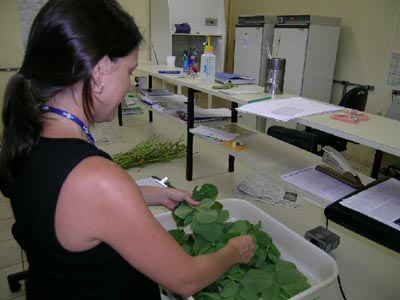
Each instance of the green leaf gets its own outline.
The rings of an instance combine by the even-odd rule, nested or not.
[[[208,183],[206,183],[202,185],[199,191],[197,190],[197,186],[195,187],[193,191],[192,196],[195,200],[200,201],[205,198],[213,199],[214,200],[216,199],[218,194],[218,190],[216,186],[212,184]]]
[[[193,208],[187,205],[182,204],[177,207],[176,208],[173,213],[174,213],[174,215],[181,219],[185,219],[186,216],[192,212],[193,212]]]
[[[302,273],[298,271],[296,267],[293,263],[284,261],[281,261],[276,264],[275,269],[276,278],[279,284],[288,284],[301,282],[305,282],[308,280],[307,279]]]
[[[241,283],[246,286],[250,286],[253,289],[258,293],[263,291],[270,287],[272,283],[274,280],[273,274],[267,272],[263,270],[254,269],[250,269],[245,275],[242,279]]]
[[[213,206],[211,208],[214,210],[221,211],[223,207],[223,206],[220,202],[216,201],[215,201]]]
[[[228,220],[229,218],[229,211],[225,210],[221,210],[218,215],[218,220],[217,218],[216,222],[222,223]]]
[[[218,292],[213,293],[207,292],[201,292],[197,294],[196,293],[195,298],[197,300],[221,300],[221,298]]]
[[[185,244],[187,241],[190,235],[186,234],[183,230],[179,229],[172,229],[174,230],[170,230],[169,232],[174,239],[181,245]]]
[[[307,282],[301,281],[302,282],[298,282],[289,284],[281,285],[281,288],[291,297],[298,294],[303,291],[311,287]]]
[[[216,211],[204,210],[199,210],[194,213],[194,214],[197,221],[204,224],[212,223],[218,219],[218,214]]]
[[[272,256],[280,258],[281,254],[279,250],[274,243],[270,243],[272,244],[269,244],[267,252],[270,257]]]
[[[272,244],[272,240],[270,236],[266,233],[260,230],[255,230],[255,231],[251,233],[254,234],[256,238],[259,247],[260,247],[264,250],[266,250],[268,246]]]
[[[239,286],[237,283],[233,282],[229,282],[228,284],[224,286],[220,292],[220,296],[223,298],[231,298],[235,296],[235,295],[239,293]]]
[[[280,300],[280,287],[277,283],[273,282],[271,286],[269,288],[262,292],[261,298],[264,300]]]
[[[209,241],[206,240],[200,236],[194,240],[193,247],[193,251],[195,256],[203,254],[207,252],[212,246]]]
[[[205,198],[203,199],[202,199],[200,203],[196,208],[208,209],[212,207],[214,205],[215,201],[209,198]]]
[[[184,227],[192,223],[193,218],[193,214],[188,214],[181,225],[182,226]]]
[[[193,232],[201,236],[208,241],[212,242],[210,243],[215,243],[219,236],[222,235],[223,231],[222,230],[222,226],[216,223],[204,224],[197,222],[193,222],[192,224],[192,228]]]
[[[254,260],[254,265],[259,268],[261,268],[266,259],[266,255],[265,251],[260,248],[258,248],[256,252],[254,258],[253,256],[252,263]]]
[[[240,293],[239,293],[241,298],[248,300],[259,300],[259,298],[256,291],[252,288],[249,286],[244,286],[244,287],[240,289]]]
[[[182,246],[182,247],[185,251],[187,253],[190,255],[192,255],[192,249],[191,245],[185,244],[183,245]]]
[[[249,222],[245,220],[241,220],[234,222],[232,227],[231,228],[228,232],[233,233],[236,235],[240,235],[247,234],[249,229]]]

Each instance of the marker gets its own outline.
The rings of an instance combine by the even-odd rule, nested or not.
[[[180,71],[178,70],[159,70],[158,73],[161,74],[180,74]]]
[[[253,103],[263,101],[268,100],[272,98],[271,96],[266,96],[268,97],[265,97],[257,99],[249,100],[248,103]]]

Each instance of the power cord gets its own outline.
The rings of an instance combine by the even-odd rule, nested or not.
[[[340,277],[339,274],[338,275],[337,279],[340,291],[342,296],[344,300],[348,300],[347,299],[343,290]]]
[[[339,274],[338,274],[337,278],[338,284],[342,298],[344,299],[342,300],[347,300],[346,296],[343,289],[341,281]],[[328,231],[328,218],[326,218],[326,222],[325,227]]]

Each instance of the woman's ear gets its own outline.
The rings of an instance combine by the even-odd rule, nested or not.
[[[103,90],[105,84],[104,79],[105,81],[105,75],[110,74],[114,68],[114,64],[108,56],[104,56],[96,65],[92,73],[92,88],[95,93],[100,94],[104,91]]]

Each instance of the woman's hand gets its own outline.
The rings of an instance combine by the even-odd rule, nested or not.
[[[191,192],[186,191],[172,188],[166,188],[146,186],[140,186],[140,189],[145,200],[148,205],[161,205],[171,210],[172,210],[181,202],[185,201],[193,205],[199,205],[199,202],[194,200],[192,196]]]
[[[199,202],[193,199],[192,197],[192,193],[187,191],[170,188],[164,188],[165,194],[162,201],[162,205],[167,208],[171,210],[173,210],[180,202],[185,201],[193,205],[199,205]]]
[[[228,241],[228,245],[232,245],[236,250],[238,254],[238,263],[242,264],[246,264],[250,262],[254,255],[254,250],[255,252],[256,245],[253,240],[253,238],[249,235],[244,235],[232,238]]]

